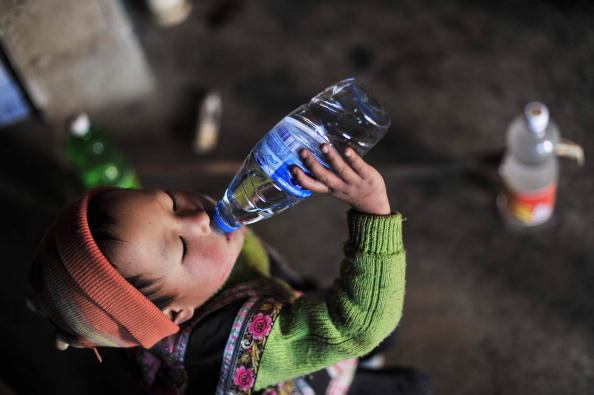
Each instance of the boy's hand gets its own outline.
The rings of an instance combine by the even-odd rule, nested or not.
[[[304,149],[300,151],[300,155],[305,165],[311,172],[315,178],[309,176],[296,166],[292,168],[293,174],[301,186],[314,192],[321,193],[326,193],[349,204],[352,208],[364,214],[383,215],[389,215],[391,211],[384,181],[380,173],[373,167],[368,164],[351,148],[345,149],[346,163],[335,149],[328,144],[323,143],[321,147],[334,171],[330,171],[320,164],[308,150]]]

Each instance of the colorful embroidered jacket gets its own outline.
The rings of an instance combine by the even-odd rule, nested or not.
[[[182,393],[188,384],[188,393],[213,393],[215,386],[219,392],[248,393],[253,390],[271,393],[305,393],[297,387],[308,384],[298,377],[307,375],[310,380],[328,383],[310,374],[331,367],[326,373],[331,378],[341,371],[352,371],[352,358],[368,353],[395,328],[401,316],[405,281],[405,254],[402,244],[401,229],[402,217],[398,214],[387,216],[364,215],[351,210],[348,214],[349,238],[344,246],[345,255],[339,277],[328,291],[317,297],[298,296],[272,281],[266,279],[270,274],[266,249],[254,235],[248,233],[240,258],[222,290],[195,314],[195,318],[178,336],[165,339],[151,351],[176,369],[157,369],[151,362],[151,354],[144,354],[145,375],[155,382],[155,376],[167,377],[163,382],[178,383],[180,391],[154,391],[162,393]]]

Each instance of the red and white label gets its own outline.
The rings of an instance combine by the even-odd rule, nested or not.
[[[556,199],[557,183],[553,182],[551,185],[537,192],[520,192],[511,190],[508,186],[506,190],[507,203],[506,208],[511,216],[521,222],[527,225],[537,225],[546,222],[552,216]]]

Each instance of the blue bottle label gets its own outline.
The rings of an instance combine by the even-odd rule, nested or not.
[[[291,129],[296,127],[285,121],[280,121],[256,146],[253,152],[258,163],[266,174],[272,178],[277,184],[290,193],[300,198],[306,198],[313,193],[299,185],[290,172],[291,166],[298,166],[309,174],[309,172],[304,166],[298,155],[298,152],[302,145],[294,136]],[[299,131],[294,131],[298,133],[304,133]]]

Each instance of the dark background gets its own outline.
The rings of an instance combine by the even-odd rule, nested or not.
[[[367,83],[389,110],[394,124],[384,139],[366,158],[382,172],[388,185],[392,206],[406,217],[404,235],[408,256],[407,298],[398,338],[387,357],[390,365],[414,366],[429,375],[437,394],[594,394],[594,230],[594,169],[591,161],[594,150],[594,9],[587,1],[365,1],[222,1],[195,2],[192,14],[183,24],[168,29],[154,25],[139,2],[125,2],[136,32],[159,84],[153,97],[96,115],[94,120],[109,130],[137,170],[145,187],[187,188],[220,197],[245,154],[281,117],[333,82],[352,75]],[[0,211],[3,225],[1,279],[1,378],[19,393],[100,394],[125,392],[123,369],[109,351],[101,351],[106,361],[100,366],[90,350],[55,351],[50,326],[27,311],[23,301],[29,290],[25,275],[39,239],[61,205],[81,189],[73,169],[57,155],[46,124],[31,119],[0,131]],[[562,159],[556,217],[545,227],[529,232],[511,232],[502,225],[493,203],[501,185],[497,173],[507,124],[533,99],[546,103],[563,136],[582,144],[587,157],[584,168]],[[297,270],[328,285],[336,274],[346,233],[344,204],[324,196],[315,196],[286,212],[253,226],[255,230],[284,254]],[[212,153],[198,157],[190,148],[200,97],[215,88],[224,98],[220,142]]]

